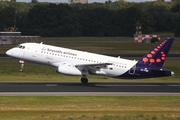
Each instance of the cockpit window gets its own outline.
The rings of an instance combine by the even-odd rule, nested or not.
[[[21,45],[17,45],[15,48],[25,49],[25,46]]]

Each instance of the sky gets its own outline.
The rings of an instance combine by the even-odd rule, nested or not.
[[[38,2],[46,2],[59,3],[68,3],[68,0],[38,0]],[[140,2],[151,1],[155,1],[153,0],[125,0],[128,2]],[[103,2],[103,3],[108,0],[88,0],[89,3],[94,2]],[[18,2],[31,2],[31,0],[15,0]],[[114,2],[114,1],[118,1],[116,0],[110,0]],[[169,0],[167,0],[167,1],[168,1]]]

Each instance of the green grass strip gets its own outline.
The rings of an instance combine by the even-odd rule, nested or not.
[[[64,120],[93,120],[91,119],[98,120],[122,120],[120,119],[127,120],[146,120],[144,119],[151,120],[180,120],[180,96],[117,96],[87,96],[83,97],[77,96],[74,97],[70,96],[24,96],[5,96],[0,98],[0,120],[42,120],[46,119],[57,120],[63,119]]]

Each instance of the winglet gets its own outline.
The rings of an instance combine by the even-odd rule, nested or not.
[[[154,48],[140,59],[138,62],[138,63],[152,65],[160,67],[162,67],[164,62],[165,61],[169,51],[174,40],[174,38],[167,38],[165,39],[161,42]]]

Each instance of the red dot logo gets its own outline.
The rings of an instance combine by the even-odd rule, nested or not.
[[[161,57],[162,61],[163,60],[167,59],[165,57]]]
[[[164,57],[167,55],[163,54],[161,55]]]
[[[144,57],[143,60],[144,62],[148,62],[148,58],[146,57]]]
[[[160,63],[158,62],[161,62],[161,60],[162,59],[158,58],[157,57],[156,62]]]
[[[153,50],[158,51],[158,49],[156,48]]]
[[[154,59],[150,59],[150,62],[153,63],[156,61]]]
[[[155,54],[155,51],[151,51],[151,54]]]
[[[148,54],[147,56],[148,58],[152,58],[152,54]]]

